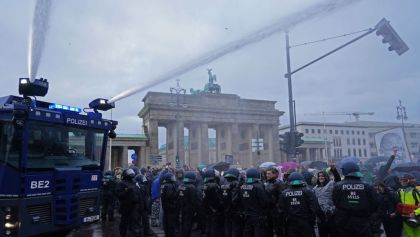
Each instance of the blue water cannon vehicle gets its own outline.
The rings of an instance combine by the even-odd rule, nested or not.
[[[0,97],[0,236],[30,236],[73,229],[85,223],[90,223],[99,220],[100,214],[100,189],[105,158],[108,138],[115,138],[116,121],[104,119],[98,110],[107,110],[115,107],[105,99],[96,99],[89,104],[88,110],[70,106],[37,100],[36,96],[45,96],[48,90],[48,81],[44,79],[36,79],[32,81],[27,78],[19,78],[19,91],[22,96],[11,96]]]

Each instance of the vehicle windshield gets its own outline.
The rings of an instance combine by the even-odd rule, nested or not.
[[[27,158],[27,168],[44,168],[67,167],[96,167],[100,165],[102,151],[104,139],[104,131],[89,128],[83,129],[68,126],[60,124],[54,124],[30,121],[29,124],[28,135]]]
[[[12,166],[17,167],[19,166],[20,153],[22,145],[21,141],[22,141],[21,137],[22,131],[20,130],[15,130],[13,123],[9,122],[0,121],[0,163],[6,163]]]

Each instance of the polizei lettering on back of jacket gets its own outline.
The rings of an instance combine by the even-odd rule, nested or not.
[[[298,196],[302,196],[303,194],[302,190],[297,190],[299,191],[289,191],[285,193],[285,196],[288,197]]]
[[[363,184],[343,184],[342,186],[343,190],[363,190],[365,189],[365,185]]]
[[[66,123],[68,124],[72,124],[77,125],[86,126],[88,125],[88,121],[87,120],[79,119],[71,118],[67,118]]]

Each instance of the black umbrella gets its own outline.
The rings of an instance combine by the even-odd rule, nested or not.
[[[367,160],[366,163],[368,164],[375,165],[377,163],[385,162],[385,163],[391,158],[389,157],[379,156],[377,157],[373,157]]]
[[[311,168],[319,170],[323,170],[328,167],[327,163],[322,161],[314,161],[309,164],[309,168]]]
[[[215,163],[214,163],[207,166],[207,168],[212,168],[220,172],[223,171],[227,171],[230,167],[230,163],[222,161],[219,162]]]
[[[405,163],[399,164],[393,167],[392,170],[394,172],[405,172],[420,171],[420,163],[415,163],[411,162],[409,163]]]

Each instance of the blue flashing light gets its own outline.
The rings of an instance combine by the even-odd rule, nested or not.
[[[52,110],[61,110],[73,112],[77,113],[81,113],[82,109],[80,108],[64,105],[58,104],[57,104],[51,104],[50,106],[49,104],[49,109]]]

